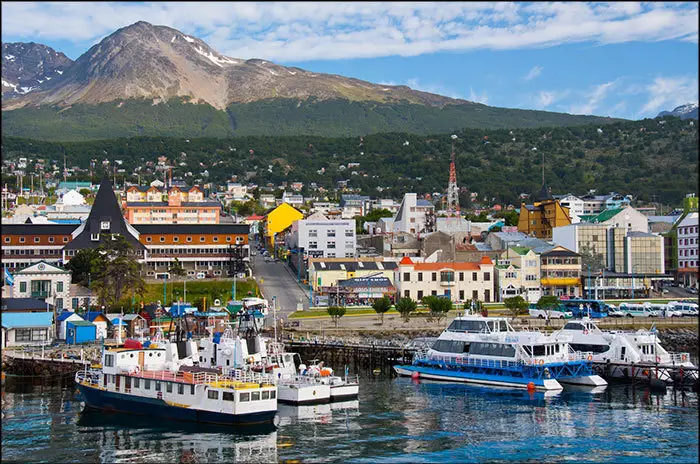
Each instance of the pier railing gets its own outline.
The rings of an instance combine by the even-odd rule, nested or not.
[[[641,362],[655,363],[672,364],[681,364],[690,360],[690,353],[668,353],[668,355],[646,354],[641,355]]]

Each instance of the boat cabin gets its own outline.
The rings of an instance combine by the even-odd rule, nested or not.
[[[485,318],[480,316],[476,317],[468,317],[458,317],[453,320],[446,330],[450,332],[483,333],[512,332],[513,329],[505,318]]]

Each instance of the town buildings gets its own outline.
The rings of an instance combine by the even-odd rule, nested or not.
[[[678,266],[678,279],[684,286],[698,288],[698,261],[700,258],[698,255],[699,237],[698,226],[698,212],[692,212],[685,216],[677,226],[677,238],[678,248],[677,252]]]
[[[222,205],[219,201],[205,199],[203,190],[200,186],[182,187],[172,186],[165,192],[154,186],[146,187],[132,186],[127,189],[127,199],[125,207],[125,217],[130,224],[219,224]],[[162,201],[165,195],[168,201]]]
[[[393,233],[401,232],[419,235],[435,231],[435,208],[433,204],[426,200],[422,199],[418,199],[416,193],[406,193],[393,221]]]
[[[325,216],[319,213],[315,213],[306,219],[298,220],[292,223],[291,230],[285,241],[287,248],[302,250],[305,255],[315,257],[340,258],[352,258],[356,256],[355,219],[341,220],[330,220]]]

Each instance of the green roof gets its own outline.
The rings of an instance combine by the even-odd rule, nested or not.
[[[582,221],[594,223],[601,223],[606,221],[612,218],[622,211],[625,208],[615,208],[611,209],[607,209],[596,215],[583,215],[579,217]]]
[[[68,321],[67,325],[68,324],[78,327],[79,326],[95,326],[95,324],[91,322],[85,321],[76,321],[70,320],[72,321]]]
[[[511,249],[520,255],[524,255],[528,253],[531,249],[527,247],[517,246],[512,246]]]

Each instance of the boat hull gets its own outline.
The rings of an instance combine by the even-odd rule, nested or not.
[[[78,383],[78,388],[87,406],[94,409],[163,418],[193,422],[198,422],[232,426],[241,425],[266,424],[273,422],[277,410],[240,414],[227,414],[170,405],[161,399],[146,398],[133,395],[107,391]]]
[[[330,392],[330,397],[331,401],[343,401],[355,399],[359,396],[359,384],[346,384],[342,385],[332,386]]]
[[[422,366],[408,365],[398,365],[393,368],[400,375],[413,377],[417,372],[420,379],[424,378],[443,381],[509,387],[521,388],[528,389],[528,384],[533,383],[536,390],[562,390],[563,388],[557,380],[553,379],[542,379],[522,377],[523,378],[501,376],[469,372],[449,371]]]
[[[328,403],[331,399],[331,390],[329,385],[320,384],[312,385],[302,385],[286,384],[282,382],[278,384],[278,402],[281,403],[297,405],[308,405]]]
[[[588,375],[584,376],[560,378],[557,380],[561,383],[575,385],[587,386],[594,387],[602,387],[608,384],[601,376],[595,375]]]

